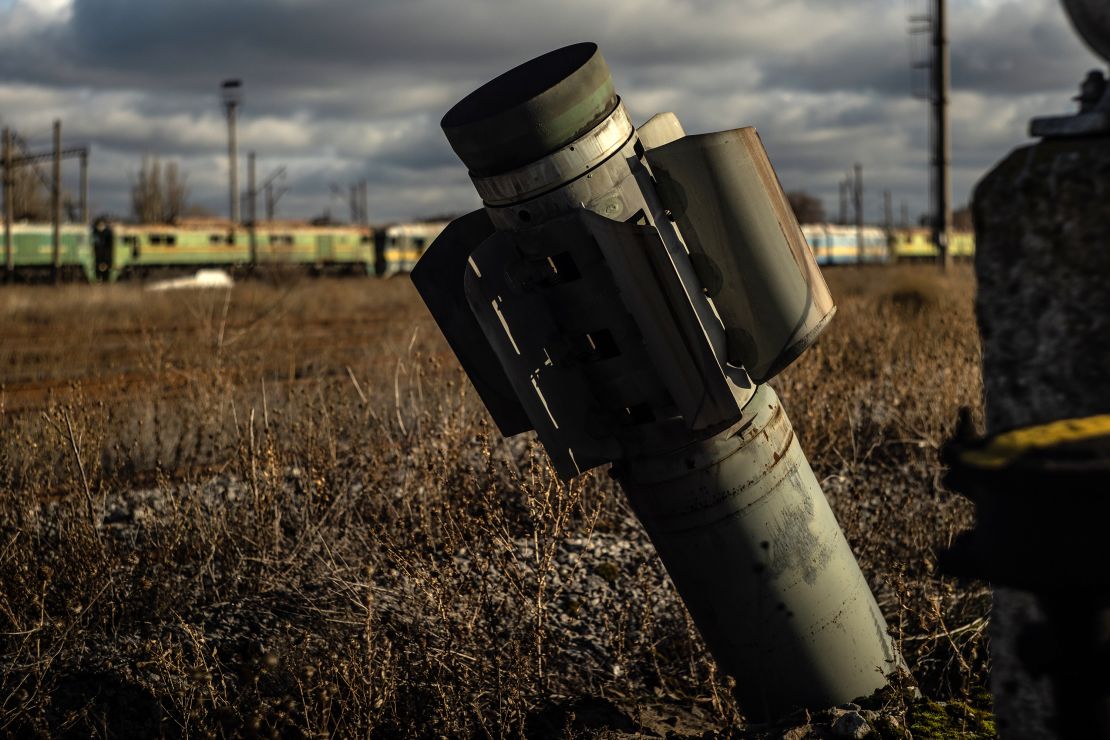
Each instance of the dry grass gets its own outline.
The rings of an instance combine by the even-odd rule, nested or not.
[[[4,289],[0,299],[0,734],[52,736],[554,735],[667,728],[681,735],[746,731],[735,705],[619,491],[603,473],[562,486],[532,440],[500,440],[407,280],[255,283],[224,290],[153,295],[132,286]],[[983,621],[990,600],[982,588],[963,588],[934,574],[932,551],[969,523],[969,506],[939,488],[936,452],[963,404],[979,410],[978,352],[968,271],[941,282],[929,269],[835,271],[829,276],[841,312],[820,344],[774,382],[926,696],[950,701],[980,694],[985,680]]]

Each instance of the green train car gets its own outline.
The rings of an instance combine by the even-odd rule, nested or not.
[[[31,277],[53,275],[56,267],[61,274],[68,277],[76,277],[91,281],[95,278],[95,267],[88,229],[82,225],[62,224],[59,230],[59,252],[55,261],[52,226],[48,223],[18,223],[11,224],[11,246],[10,251],[0,235],[0,250],[3,254],[3,263],[5,271],[9,266],[17,273]],[[4,231],[0,221],[0,234]]]
[[[98,218],[91,230],[81,225],[67,224],[60,228],[60,250],[55,260],[51,225],[42,223],[13,223],[10,255],[1,242],[5,266],[10,265],[16,278],[56,275],[90,281],[111,281],[130,276],[140,277],[161,272],[213,268],[240,270],[293,265],[314,272],[341,271],[386,277],[409,272],[426,249],[446,226],[445,222],[398,223],[376,230],[368,226],[316,226],[291,222],[266,222],[232,229],[229,222],[216,220],[194,220],[173,225],[153,224],[128,224]],[[928,228],[896,229],[889,234],[889,249],[882,231],[874,227],[865,227],[865,262],[932,260],[938,256]],[[820,264],[857,261],[856,228],[811,223],[802,227]],[[974,234],[955,230],[950,236],[953,256],[966,259],[974,255]]]
[[[312,227],[279,225],[258,229],[255,240],[255,261],[259,264],[302,264],[318,269],[330,267],[353,267],[367,275],[374,275],[376,258],[374,232],[370,227]]]
[[[0,269],[13,278],[34,280],[48,275],[90,281],[113,281],[126,276],[144,276],[161,272],[209,268],[238,269],[285,266],[301,267],[314,272],[341,271],[369,276],[400,268],[383,257],[384,248],[377,245],[374,230],[368,226],[313,226],[299,223],[269,222],[255,227],[243,226],[233,229],[226,222],[200,221],[169,225],[137,225],[98,219],[91,228],[76,224],[61,225],[59,254],[55,257],[50,223],[12,223],[10,249],[0,236]]]
[[[224,222],[201,222],[176,225],[134,225],[98,221],[93,229],[92,237],[96,260],[96,272],[100,280],[114,280],[123,275],[141,275],[173,268],[243,268],[255,266],[299,266],[318,271],[339,268],[367,275],[375,274],[375,247],[372,228],[363,226],[313,226],[285,223],[268,223],[256,226],[232,228]]]
[[[932,261],[938,259],[938,251],[932,240],[931,230],[924,228],[900,228],[887,231],[875,226],[865,226],[859,232],[855,226],[827,224],[804,224],[801,228],[819,265]],[[959,259],[971,259],[974,254],[974,232],[953,230],[949,235],[952,257]],[[860,235],[863,239],[862,250],[859,244]]]

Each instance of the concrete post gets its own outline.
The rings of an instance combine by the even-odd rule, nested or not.
[[[1104,205],[1110,200],[1110,135],[1099,137],[1046,140],[1014,151],[978,184],[973,201],[976,230],[977,313],[981,335],[988,438],[1014,428],[1034,427],[1063,419],[1077,419],[1110,412],[1110,254],[1100,246],[1110,243],[1110,222]],[[1052,654],[1058,649],[1044,640],[1054,628],[1046,611],[1045,593],[1067,586],[1074,562],[1060,562],[1054,542],[1061,538],[1102,537],[1096,533],[1083,534],[1082,517],[1100,519],[1087,504],[1060,497],[1081,492],[1060,490],[1049,505],[1084,513],[1064,531],[1052,532],[1047,524],[1027,541],[1045,550],[1038,556],[1060,568],[1054,583],[1015,588],[1006,577],[995,578],[991,633],[992,685],[1000,731],[1024,737],[1107,737],[1110,727],[1105,713],[1096,727],[1093,707],[1063,712],[1053,688]],[[1110,624],[1110,607],[1088,608],[1090,623]],[[1077,733],[1062,733],[1061,719],[1081,722]],[[1093,639],[1082,659],[1088,660],[1097,646]],[[1091,592],[1090,579],[1076,589]],[[1040,660],[1030,657],[1031,652],[1050,657]],[[1110,647],[1104,635],[1100,650]]]
[[[1098,247],[1110,239],[1105,203],[1110,199],[1110,134],[1104,136],[1052,139],[1014,151],[978,184],[973,199],[976,230],[977,315],[981,334],[987,435],[983,440],[958,439],[947,445],[948,483],[977,503],[977,524],[943,555],[942,564],[950,572],[987,579],[994,586],[991,619],[992,694],[1001,735],[1028,738],[1110,738],[1110,694],[1103,680],[1087,678],[1110,652],[1110,578],[1099,565],[1106,558],[1104,526],[1110,511],[1110,378],[1110,254]]]
[[[1102,676],[1110,649],[1110,576],[1106,572],[1105,522],[1110,516],[1110,333],[1110,193],[1110,87],[1099,70],[1082,82],[1077,115],[1034,118],[1030,131],[1044,140],[1015,150],[978,183],[972,202],[976,233],[977,315],[981,334],[987,435],[983,440],[956,440],[948,446],[949,482],[976,502],[977,523],[942,560],[950,571],[985,578],[994,586],[991,620],[992,694],[1001,735],[1027,738],[1110,738],[1110,687]],[[1082,36],[1103,55],[1110,55],[1110,16],[1104,3],[1093,0],[1064,0]]]
[[[467,167],[486,207],[454,221],[424,254],[412,278],[504,435],[535,429],[559,475],[565,479],[609,462],[718,663],[736,679],[736,697],[749,719],[773,719],[801,707],[824,707],[871,694],[901,665],[880,612],[772,389],[763,384],[812,343],[836,310],[754,129],[686,137],[674,114],[658,114],[637,131],[631,124],[596,45],[576,44],[539,57],[501,76],[460,101],[441,121],[449,142]]]

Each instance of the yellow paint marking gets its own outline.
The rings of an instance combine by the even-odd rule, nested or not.
[[[1059,445],[1110,435],[1110,414],[1082,418],[1061,420],[1047,424],[1014,430],[995,436],[984,448],[962,452],[961,458],[963,462],[977,467],[995,469],[1004,467],[1029,450],[1050,448]]]

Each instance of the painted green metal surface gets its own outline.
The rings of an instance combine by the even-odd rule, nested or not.
[[[646,158],[658,183],[658,194],[677,222],[700,280],[719,313],[726,332],[729,363],[744,367],[754,380],[764,383],[798,357],[817,337],[835,311],[834,303],[755,129],[751,127],[686,137],[647,151]]]
[[[252,233],[249,227],[230,228],[225,224],[175,226],[171,225],[130,225],[99,220],[93,225],[66,224],[61,227],[60,266],[66,272],[78,271],[87,281],[113,281],[127,273],[143,274],[165,268],[246,267],[252,265]],[[368,227],[331,226],[276,225],[258,228],[253,235],[257,265],[296,265],[313,268],[346,267],[367,275],[375,274],[376,247],[373,230]],[[47,223],[17,223],[12,226],[12,262],[16,274],[40,272],[53,269],[53,246],[51,225]],[[406,255],[413,264],[420,254]]]
[[[183,266],[221,264],[246,264],[249,260],[249,244],[245,233],[237,233],[234,241],[228,244],[228,232],[221,230],[189,230],[167,227],[117,227],[116,232],[116,269],[136,269],[169,266]]]
[[[622,463],[620,480],[694,620],[723,670],[736,679],[736,696],[748,717],[758,719],[780,717],[802,707],[816,709],[846,702],[887,685],[887,676],[901,664],[882,614],[799,445],[776,393],[764,384],[744,409],[747,420],[737,431],[695,444],[668,455]]]
[[[475,177],[500,174],[539,159],[585,134],[613,110],[618,102],[608,67],[595,43],[579,43],[549,52],[507,72],[479,88],[455,105],[442,119],[441,125],[453,149]]]
[[[251,230],[243,226],[232,231],[223,226],[208,229],[153,226],[117,226],[114,234],[113,267],[115,271],[140,271],[162,267],[218,266],[241,267],[251,265]],[[369,230],[328,227],[279,227],[257,228],[254,232],[255,258],[258,265],[294,265],[316,267],[335,265],[355,266],[367,274],[372,273],[374,262],[374,243]]]
[[[27,224],[13,223],[12,228],[12,246],[14,267],[17,271],[28,270],[40,271],[52,269],[54,262],[54,251],[51,224]],[[87,228],[82,225],[63,225],[60,230],[60,265],[63,270],[78,270],[87,280],[93,280],[95,269]]]
[[[750,719],[775,719],[802,707],[817,708],[843,703],[883,687],[900,662],[879,609],[772,389],[754,386],[738,363],[767,378],[803,348],[832,314],[832,301],[757,137],[736,132],[684,138],[675,116],[656,121],[645,145],[627,123],[627,135],[593,147],[621,105],[569,139],[564,110],[545,102],[551,90],[588,102],[596,89],[576,77],[597,49],[591,44],[563,48],[519,67],[476,91],[445,116],[443,130],[466,166],[487,209],[480,230],[462,219],[451,226],[444,256],[436,249],[429,270],[417,269],[417,283],[477,387],[498,390],[492,412],[506,432],[534,427],[560,477],[568,478],[609,461],[719,665],[736,679],[736,696]],[[727,352],[736,327],[756,336],[757,356]],[[725,157],[705,150],[721,138],[727,139]],[[720,397],[703,392],[710,379],[722,387]],[[452,314],[462,308],[474,318],[459,322]],[[681,352],[687,365],[667,361]]]

